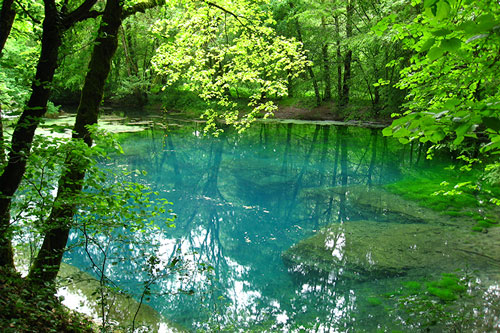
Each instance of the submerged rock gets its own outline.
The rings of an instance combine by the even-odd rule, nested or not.
[[[405,199],[400,196],[391,193],[379,187],[368,188],[363,185],[352,185],[350,186],[324,187],[304,189],[301,193],[302,200],[309,200],[322,201],[325,205],[332,200],[336,202],[340,202],[340,196],[345,197],[344,206],[348,220],[368,220],[393,223],[406,224],[448,224],[437,212],[420,206],[416,203]]]
[[[315,235],[301,241],[287,250],[282,255],[283,260],[289,271],[304,275],[315,273],[328,276],[335,279],[356,277],[361,278],[380,278],[407,274],[411,270],[420,269],[439,270],[456,268],[468,261],[473,262],[481,257],[479,253],[475,255],[468,250],[469,246],[464,241],[470,238],[469,234],[457,228],[425,224],[407,224],[385,223],[370,221],[350,221],[330,225],[318,231]]]

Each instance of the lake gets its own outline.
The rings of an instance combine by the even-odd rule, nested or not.
[[[496,231],[485,235],[470,232],[470,225],[460,220],[408,201],[390,191],[391,186],[411,176],[438,173],[452,160],[445,155],[430,161],[425,158],[425,145],[400,145],[395,139],[383,137],[380,130],[357,127],[286,123],[257,123],[240,135],[230,128],[217,138],[203,135],[203,123],[185,123],[164,128],[122,135],[120,139],[125,153],[105,163],[107,168],[146,171],[130,174],[130,178],[148,185],[173,204],[169,208],[176,214],[175,229],[161,224],[154,233],[133,235],[139,244],[122,244],[119,237],[101,240],[107,247],[108,263],[104,271],[115,286],[143,301],[166,318],[191,331],[276,331],[359,332],[401,328],[398,323],[398,313],[391,310],[395,301],[387,295],[399,289],[405,281],[439,278],[441,273],[452,272],[456,269],[481,269],[480,278],[493,284],[499,276],[494,257],[498,235]],[[83,247],[75,247],[66,254],[66,262],[99,277]],[[96,262],[102,262],[104,253],[95,247],[90,249]],[[153,279],[144,264],[149,262],[153,268]],[[71,242],[76,243],[81,234],[74,231]]]

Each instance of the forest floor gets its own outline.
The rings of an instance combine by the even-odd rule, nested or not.
[[[339,108],[335,103],[331,102],[314,107],[306,107],[294,105],[278,105],[278,110],[274,112],[274,119],[281,119],[305,120],[318,121],[348,121],[352,120],[365,121],[377,123],[384,125],[389,125],[392,121],[390,117],[376,117],[369,107],[357,107],[353,106],[346,108]]]

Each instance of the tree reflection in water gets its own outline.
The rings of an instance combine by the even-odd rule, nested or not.
[[[168,130],[130,134],[122,138],[125,155],[115,159],[116,166],[149,171],[143,180],[153,185],[158,192],[174,204],[173,208],[178,217],[175,229],[167,229],[155,235],[161,258],[168,262],[182,255],[185,266],[181,273],[189,276],[183,279],[173,276],[157,281],[153,290],[160,297],[152,297],[149,304],[168,318],[193,329],[248,328],[267,330],[304,328],[313,331],[342,331],[347,328],[373,329],[377,325],[366,312],[367,305],[360,301],[380,286],[378,281],[350,281],[333,276],[291,274],[282,262],[281,253],[297,242],[311,235],[324,226],[356,219],[365,214],[351,198],[351,192],[360,186],[376,186],[397,179],[410,162],[415,163],[411,156],[401,159],[404,149],[396,143],[380,136],[380,131],[340,126],[277,124],[262,123],[239,135],[229,130],[218,138],[202,135],[198,124],[173,127]],[[130,277],[131,268],[114,271],[116,282],[133,291],[137,286],[137,274]],[[339,232],[330,240],[336,249],[341,249],[346,235]],[[80,267],[86,267],[77,250],[70,255],[71,262]],[[145,249],[121,249],[141,253]],[[334,255],[343,256],[341,250]]]

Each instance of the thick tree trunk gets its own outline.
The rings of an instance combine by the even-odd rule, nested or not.
[[[14,0],[3,0],[2,7],[0,13],[0,54],[1,54],[5,45],[7,39],[10,33],[14,20],[16,13],[15,8],[14,10],[13,4]]]
[[[112,57],[115,53],[118,42],[118,31],[122,21],[123,4],[121,0],[108,0],[105,9],[89,65],[89,68],[82,91],[74,128],[73,140],[83,140],[88,146],[92,146],[92,139],[87,127],[97,123],[100,103],[102,99],[105,82],[110,71]],[[53,281],[57,275],[65,249],[71,225],[71,221],[75,212],[75,199],[81,192],[86,170],[86,166],[81,163],[78,157],[69,152],[65,164],[65,172],[61,177],[55,204],[48,221],[51,228],[46,234],[41,248],[30,271],[29,276],[30,280],[49,282]]]
[[[0,266],[13,267],[13,253],[11,244],[10,223],[10,207],[13,195],[17,190],[24,174],[35,131],[46,112],[49,95],[51,90],[50,86],[57,66],[58,54],[62,39],[62,33],[78,22],[90,17],[94,17],[99,13],[90,11],[97,0],[86,0],[77,8],[69,14],[59,12],[55,0],[44,0],[44,10],[45,16],[43,24],[42,43],[41,52],[32,86],[32,92],[27,104],[16,125],[13,133],[8,161],[0,178]]]
[[[11,149],[7,164],[0,178],[0,266],[13,266],[13,254],[10,239],[9,229],[10,225],[10,208],[12,197],[18,188],[24,174],[34,134],[41,118],[45,113],[50,91],[50,87],[57,64],[58,51],[61,44],[61,38],[60,17],[54,2],[47,1],[45,7],[45,18],[43,24],[42,45],[41,54],[38,63],[35,78],[32,85],[32,92],[29,100],[15,127],[12,137]]]

